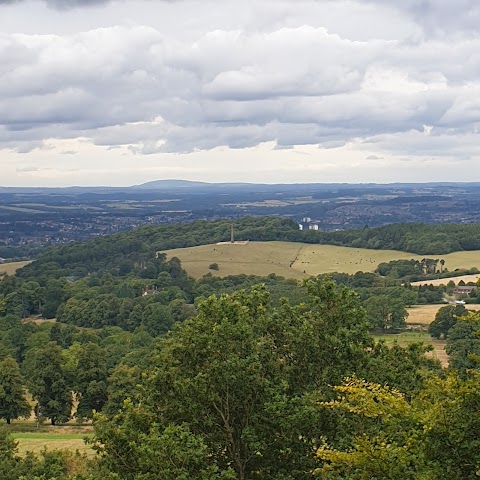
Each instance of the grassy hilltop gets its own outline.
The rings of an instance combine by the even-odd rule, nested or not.
[[[422,256],[394,250],[378,250],[327,245],[310,244],[291,242],[272,241],[274,242],[250,242],[244,245],[238,244],[213,244],[194,247],[175,249],[164,251],[168,258],[178,257],[181,261],[184,269],[195,278],[199,278],[210,272],[215,275],[222,276],[245,274],[264,276],[274,273],[289,278],[302,278],[307,275],[317,275],[323,273],[339,272],[353,274],[358,271],[373,272],[379,263],[402,259],[413,259],[422,260]],[[480,256],[478,251],[469,251],[465,252],[456,252],[439,256],[450,271],[460,268],[480,267]],[[219,271],[208,269],[212,263],[218,263]]]

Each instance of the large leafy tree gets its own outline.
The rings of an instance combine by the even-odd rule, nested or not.
[[[25,397],[24,382],[17,362],[11,357],[7,357],[0,362],[0,418],[4,418],[8,425],[14,419],[27,416],[31,413],[31,408]]]
[[[99,411],[102,409],[107,399],[107,364],[105,356],[105,350],[96,344],[90,342],[81,346],[78,355],[76,370],[76,390],[79,396],[79,401],[76,415],[80,418],[91,418],[94,410]]]
[[[72,400],[71,387],[68,383],[67,376],[64,366],[64,359],[62,355],[62,349],[54,342],[48,342],[42,347],[33,348],[28,351],[25,359],[24,366],[28,387],[30,392],[39,405],[41,414],[51,420],[53,426],[59,421],[66,421],[70,418],[72,405]]]
[[[466,315],[458,318],[458,320],[455,324],[449,331],[446,350],[449,356],[449,363],[450,367],[456,370],[460,375],[464,377],[469,369],[478,369],[480,366],[480,314],[476,313],[470,312]]]
[[[166,434],[168,428],[186,426],[193,439],[200,439],[205,446],[205,456],[226,475],[233,471],[236,479],[288,480],[302,477],[313,466],[312,443],[318,434],[314,427],[322,423],[312,397],[319,388],[327,392],[329,383],[339,382],[344,375],[365,364],[369,344],[368,322],[355,294],[328,281],[308,282],[309,303],[292,307],[285,303],[277,310],[271,309],[268,296],[263,289],[255,289],[250,293],[241,292],[209,298],[198,305],[198,315],[176,327],[159,345],[156,361],[157,368],[147,377],[138,403],[130,406],[111,422],[97,419],[97,440],[110,468],[126,479],[135,479],[140,471],[146,474],[156,468],[140,451],[151,441],[151,425],[156,425],[156,436]]]
[[[456,324],[458,317],[465,316],[469,311],[462,305],[446,305],[448,306],[441,307],[438,311],[433,322],[429,326],[428,331],[432,337],[437,338],[437,339],[443,336],[443,338],[447,339],[449,330]]]
[[[404,327],[408,313],[405,307],[405,303],[401,299],[391,297],[387,295],[380,295],[369,298],[364,304],[373,328],[379,327],[386,331],[390,329],[395,329]]]
[[[141,370],[137,367],[131,367],[121,364],[114,368],[107,381],[107,395],[108,399],[103,409],[104,412],[109,415],[115,415],[122,409],[126,400],[135,397],[141,378]]]

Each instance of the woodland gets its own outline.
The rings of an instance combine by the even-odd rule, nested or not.
[[[403,346],[375,340],[373,332],[393,333],[404,328],[408,305],[440,302],[450,286],[411,287],[411,278],[436,275],[431,265],[436,259],[379,265],[376,273],[338,274],[307,279],[300,283],[273,275],[261,278],[249,276],[189,278],[177,258],[166,259],[164,249],[228,240],[229,222],[220,221],[167,226],[143,227],[135,231],[52,248],[15,274],[0,281],[0,416],[6,425],[0,434],[0,478],[7,480],[78,480],[229,479],[248,480],[353,479],[476,479],[480,470],[480,362],[480,313],[467,312],[462,305],[442,307],[430,328],[432,337],[445,339],[450,360],[448,370],[428,354],[429,347],[419,343]],[[93,422],[94,435],[87,440],[97,454],[92,457],[63,451],[44,451],[40,456],[19,454],[8,429],[33,412],[40,421],[59,426],[73,418],[78,423]],[[409,244],[407,238],[431,239],[425,254],[440,255],[435,246],[440,235],[451,233],[451,248],[475,247],[477,227],[465,225],[440,229],[406,224],[335,235],[335,241],[375,241],[390,249]],[[259,240],[300,239],[296,224],[286,219],[246,219],[236,224],[236,237]]]

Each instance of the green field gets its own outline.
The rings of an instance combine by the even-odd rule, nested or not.
[[[373,337],[377,340],[383,340],[388,344],[392,344],[396,342],[402,346],[406,346],[412,343],[424,342],[426,344],[432,344],[433,341],[430,335],[426,332],[412,332],[409,331],[396,334],[374,334]]]
[[[169,250],[165,252],[168,258],[177,257],[182,261],[182,265],[188,273],[194,277],[199,278],[208,273],[219,276],[246,274],[265,276],[272,273],[289,278],[302,278],[309,275],[317,275],[321,273],[341,272],[353,274],[358,271],[373,272],[379,263],[400,259],[414,259],[421,260],[424,256],[393,250],[378,250],[287,242],[250,242],[244,245],[236,244],[217,244],[186,248]],[[434,257],[445,260],[445,265],[450,271],[460,268],[480,267],[480,251],[458,252]],[[219,264],[219,270],[215,271],[208,268],[211,263]]]
[[[41,431],[39,432],[32,432],[12,433],[12,436],[18,444],[18,451],[20,455],[24,455],[28,452],[38,454],[43,450],[68,450],[74,452],[78,450],[81,453],[85,453],[92,456],[94,453],[90,446],[85,444],[84,438],[89,435],[85,433],[59,433],[56,431],[49,432]]]

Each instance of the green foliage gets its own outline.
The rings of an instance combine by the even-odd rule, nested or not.
[[[199,222],[174,225],[144,226],[133,232],[121,233],[106,237],[98,237],[93,240],[54,248],[44,253],[32,264],[18,272],[18,277],[36,279],[41,283],[47,278],[56,278],[67,277],[73,274],[82,277],[95,272],[103,273],[107,272],[114,276],[122,276],[133,273],[143,278],[154,278],[163,271],[168,271],[174,279],[178,273],[173,264],[168,268],[163,257],[155,252],[169,249],[208,244],[230,240],[230,220],[221,220],[212,222]],[[288,240],[295,237],[298,231],[298,225],[291,220],[279,218],[251,218],[247,217],[235,221],[235,235],[237,240]]]
[[[428,331],[432,337],[438,339],[442,337],[446,339],[448,335],[449,330],[456,324],[458,317],[465,316],[469,311],[462,305],[449,305],[440,308],[437,313],[433,322],[428,326]]]
[[[39,404],[41,413],[45,418],[49,418],[53,426],[58,421],[62,422],[66,421],[70,418],[72,403],[71,387],[68,383],[65,368],[63,363],[62,350],[55,342],[50,342],[41,347],[35,348],[28,351],[24,365],[25,375],[30,393]]]
[[[93,343],[86,343],[80,347],[78,354],[76,368],[77,372],[75,376],[75,389],[79,397],[79,401],[76,415],[78,419],[87,418],[92,418],[94,411],[101,411],[107,400],[107,363],[104,349]]]
[[[216,460],[209,455],[209,449],[202,437],[192,433],[186,425],[161,427],[155,424],[147,427],[145,433],[136,433],[138,425],[132,425],[138,414],[131,406],[127,405],[128,419],[125,423],[123,415],[118,415],[115,419],[120,426],[116,429],[105,417],[99,416],[95,417],[96,432],[102,443],[95,443],[94,447],[103,455],[103,467],[107,467],[107,471],[114,472],[123,480],[177,480],[181,479],[204,480],[233,480],[237,478],[231,468],[227,467],[222,469],[217,465]]]
[[[392,224],[381,227],[333,232],[308,232],[303,241],[310,243],[332,244],[342,246],[351,246],[357,248],[388,249],[398,250],[415,253],[421,255],[440,255],[463,250],[467,251],[480,249],[480,226],[476,224],[465,224],[461,225],[451,224],[434,225],[420,224]]]
[[[395,329],[404,328],[406,319],[408,316],[405,306],[401,299],[384,295],[377,296],[371,297],[367,300],[364,303],[372,328],[381,328],[385,331]]]
[[[440,373],[441,367],[437,360],[428,357],[424,354],[432,350],[431,346],[428,347],[421,343],[413,343],[403,348],[395,342],[392,346],[387,346],[384,342],[380,341],[369,351],[368,362],[363,370],[358,370],[356,373],[371,382],[377,383],[383,385],[388,385],[397,389],[401,392],[409,399],[420,393],[425,386],[425,382],[431,375]]]
[[[0,416],[3,399],[24,398],[15,358],[20,364],[43,416],[57,422],[70,418],[73,390],[79,397],[78,418],[90,418],[94,409],[106,415],[95,415],[95,446],[102,454],[75,480],[151,480],[155,479],[244,480],[300,480],[316,470],[320,478],[471,479],[479,468],[478,377],[471,370],[479,367],[479,315],[462,316],[452,327],[452,311],[433,322],[447,338],[452,368],[459,376],[443,378],[437,361],[424,357],[428,349],[418,343],[405,348],[373,342],[367,331],[373,324],[389,331],[404,326],[406,304],[441,301],[443,288],[400,286],[400,277],[416,268],[430,274],[439,268],[434,259],[392,263],[378,266],[386,278],[373,273],[333,274],[339,285],[324,277],[303,285],[272,275],[261,279],[244,275],[222,278],[209,275],[196,282],[187,276],[177,258],[166,260],[159,250],[229,239],[229,221],[158,227],[148,226],[136,231],[53,249],[14,277],[6,277],[0,284]],[[345,232],[300,232],[289,219],[241,219],[236,227],[237,239],[305,241],[421,251],[469,248],[476,245],[478,226],[459,226],[457,235],[450,226],[437,227],[404,225]],[[0,479],[67,479],[66,458],[58,452],[19,460],[13,442],[0,434]],[[41,312],[60,321],[49,325],[22,324],[20,317]],[[320,444],[320,465],[312,454]],[[347,383],[332,393],[332,385],[338,385],[347,377]],[[458,237],[471,235],[465,244]],[[17,390],[4,388],[15,383]]]
[[[115,367],[108,378],[107,385],[107,397],[108,399],[103,409],[104,413],[111,416],[116,415],[124,406],[124,402],[128,399],[136,398],[138,387],[141,381],[141,369],[121,364]]]
[[[29,416],[31,408],[25,397],[24,382],[17,363],[12,357],[8,357],[0,362],[0,417],[6,420],[9,425],[12,419]]]
[[[376,271],[379,275],[385,276],[395,274],[398,278],[402,278],[413,275],[422,275],[424,272],[421,263],[417,260],[409,259],[411,260],[405,260],[396,260],[379,264]]]
[[[469,369],[480,368],[480,314],[477,312],[468,312],[468,314],[458,318],[454,326],[449,330],[448,334],[446,350],[449,356],[449,365],[458,372],[460,376],[465,377]]]
[[[96,419],[96,438],[110,469],[126,479],[135,479],[135,473],[153,469],[150,458],[151,443],[160,435],[181,433],[201,453],[202,461],[207,461],[227,478],[234,472],[238,479],[295,479],[314,467],[311,449],[319,419],[310,397],[316,391],[338,381],[346,374],[365,364],[367,346],[371,345],[365,315],[354,293],[329,281],[308,282],[309,303],[291,307],[286,301],[277,309],[271,308],[266,290],[256,288],[249,294],[240,291],[229,296],[211,297],[198,303],[198,316],[175,326],[171,333],[159,342],[156,367],[148,376],[141,390],[137,392],[138,404],[126,404],[124,412],[111,422],[106,419]],[[187,463],[200,461],[191,450],[185,454]],[[155,435],[152,434],[151,425],[155,424]]]
[[[325,443],[316,451],[322,466],[316,470],[316,478],[361,480],[374,479],[430,479],[447,480],[455,478],[468,480],[478,478],[478,469],[480,465],[480,441],[478,435],[480,419],[477,413],[480,406],[480,392],[477,373],[463,381],[453,376],[442,379],[432,379],[418,397],[408,401],[403,394],[392,388],[352,378],[346,380],[343,386],[336,387],[337,400],[321,403],[321,407],[331,410],[353,434],[350,444],[339,449]]]
[[[21,458],[17,453],[17,445],[5,429],[0,429],[0,478],[3,480],[62,480],[73,479],[73,476],[69,475],[69,463],[73,456],[67,453],[58,451],[42,451],[39,457],[29,453]]]

